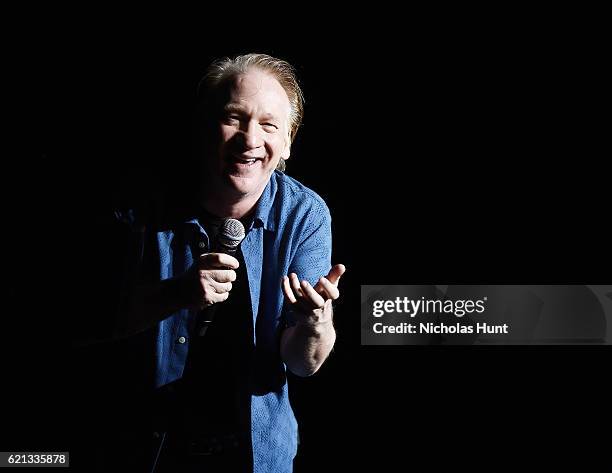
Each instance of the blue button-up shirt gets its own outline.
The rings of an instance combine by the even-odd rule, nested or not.
[[[291,313],[283,308],[284,297],[281,286],[282,277],[292,272],[315,285],[320,277],[328,274],[331,266],[331,218],[326,204],[316,193],[279,171],[275,171],[257,204],[252,221],[241,244],[251,297],[254,343],[258,349],[269,355],[269,360],[286,368],[280,361],[280,333],[285,324],[291,323]],[[251,394],[251,434],[255,472],[288,472],[292,470],[292,462],[297,450],[297,424],[289,402],[286,378],[281,386],[272,380],[258,379],[257,385],[270,387]],[[162,231],[157,231],[143,240],[152,242],[154,248],[141,251],[142,257],[155,259],[154,264],[142,265],[154,268],[146,279],[168,279],[183,273],[191,266],[194,260],[191,250],[195,241],[208,241],[208,235],[196,218]],[[157,352],[156,386],[160,387],[181,378],[185,366],[191,334],[190,329],[195,312],[181,309],[158,324],[156,348]],[[273,376],[275,369],[259,370],[257,376]]]

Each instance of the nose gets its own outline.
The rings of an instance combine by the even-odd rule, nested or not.
[[[256,149],[262,145],[262,141],[260,133],[257,126],[253,121],[250,121],[245,123],[240,134],[242,144],[246,150]]]

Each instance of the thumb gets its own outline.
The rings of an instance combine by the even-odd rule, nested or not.
[[[337,286],[339,281],[341,277],[345,272],[346,271],[346,267],[342,264],[338,264],[333,266],[327,276],[327,279],[333,284]]]

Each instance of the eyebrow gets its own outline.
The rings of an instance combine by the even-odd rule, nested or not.
[[[228,104],[224,106],[223,109],[226,112],[242,112],[244,111],[243,108],[236,104]]]
[[[243,113],[245,112],[244,108],[237,104],[230,104],[232,103],[225,105],[223,109],[225,113]],[[267,112],[263,114],[262,114],[260,118],[263,119],[268,119],[277,120],[276,116],[271,113]]]

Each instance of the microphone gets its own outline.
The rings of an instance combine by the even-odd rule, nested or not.
[[[239,220],[232,218],[226,218],[221,224],[217,232],[216,238],[212,247],[212,252],[219,253],[223,253],[234,256],[237,250],[239,245],[245,236],[245,230],[243,225]],[[216,304],[201,311],[197,326],[196,332],[200,336],[204,336],[209,325],[212,323],[216,309]]]
[[[229,254],[233,256],[236,252],[239,245],[245,236],[245,228],[239,220],[231,218],[226,218],[222,223],[218,231],[215,245],[213,245],[213,252]]]

